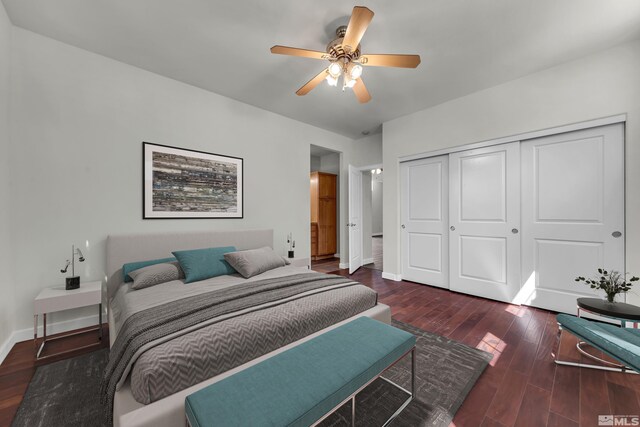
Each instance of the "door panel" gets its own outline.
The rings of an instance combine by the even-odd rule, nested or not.
[[[489,153],[484,153],[472,156],[462,156],[459,161],[460,183],[460,217],[462,221],[483,221],[504,222],[506,214],[506,191],[505,184],[506,152],[500,151]]]
[[[530,140],[522,143],[522,182],[523,262],[521,302],[562,312],[575,313],[576,297],[603,295],[573,281],[576,276],[592,276],[600,266],[624,272],[624,154],[623,124],[616,124]],[[622,234],[617,238],[612,235],[616,230]]]
[[[448,156],[440,156],[427,159],[422,159],[401,164],[401,212],[402,226],[401,233],[402,245],[402,278],[408,280],[431,285],[448,288]]]
[[[362,266],[362,172],[349,164],[349,180],[348,184],[349,192],[348,196],[349,200],[348,210],[349,220],[348,226],[349,234],[349,273],[352,273]]]
[[[520,281],[520,248],[519,229],[520,225],[519,172],[520,157],[519,152],[519,142],[450,154],[450,243],[450,286],[452,290],[507,302],[511,302],[518,292]]]

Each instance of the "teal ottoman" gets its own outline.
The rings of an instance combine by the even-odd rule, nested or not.
[[[605,366],[584,364],[560,360],[556,357],[557,364],[626,372],[632,370],[640,374],[640,329],[629,329],[606,323],[596,322],[565,314],[558,314],[557,319],[560,329],[569,332],[588,344],[599,349],[608,355],[621,362],[621,365],[616,365],[585,352],[581,348],[579,343],[577,348],[582,354],[599,362]]]
[[[368,384],[380,376],[382,372],[409,353],[412,355],[412,389],[409,398],[392,417],[397,416],[414,397],[415,371],[415,338],[412,334],[367,317],[361,317],[250,367],[188,396],[185,402],[187,421],[193,427],[216,426],[310,426],[323,419],[347,401],[352,400],[352,418],[355,412],[355,395]]]

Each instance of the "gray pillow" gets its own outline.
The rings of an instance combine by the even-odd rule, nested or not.
[[[133,283],[132,288],[137,290],[163,283],[184,278],[184,274],[178,262],[174,262],[151,265],[129,272],[129,276],[133,279]]]
[[[225,260],[237,271],[245,278],[249,278],[272,269],[284,266],[286,265],[284,259],[273,251],[270,247],[262,247],[264,248],[233,252],[224,254]]]

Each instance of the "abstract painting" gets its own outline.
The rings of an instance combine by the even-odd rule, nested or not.
[[[143,201],[143,219],[171,218],[243,218],[243,159],[234,157],[143,142]]]

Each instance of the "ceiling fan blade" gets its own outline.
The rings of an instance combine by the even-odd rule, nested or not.
[[[329,59],[330,56],[325,52],[283,46],[276,45],[270,49],[271,53],[276,54],[295,56],[316,59]]]
[[[324,80],[328,74],[327,69],[325,69],[310,80],[295,93],[299,96],[306,95],[308,93]]]
[[[374,15],[372,11],[365,7],[357,6],[353,8],[351,17],[342,43],[343,47],[352,51],[355,51]]]
[[[368,66],[398,67],[405,68],[416,68],[421,62],[419,55],[384,54],[368,54],[366,55],[361,55],[358,61],[362,64]]]
[[[355,85],[354,85],[352,89],[360,103],[366,103],[370,101],[371,100],[371,96],[368,91],[362,79],[358,78]]]

